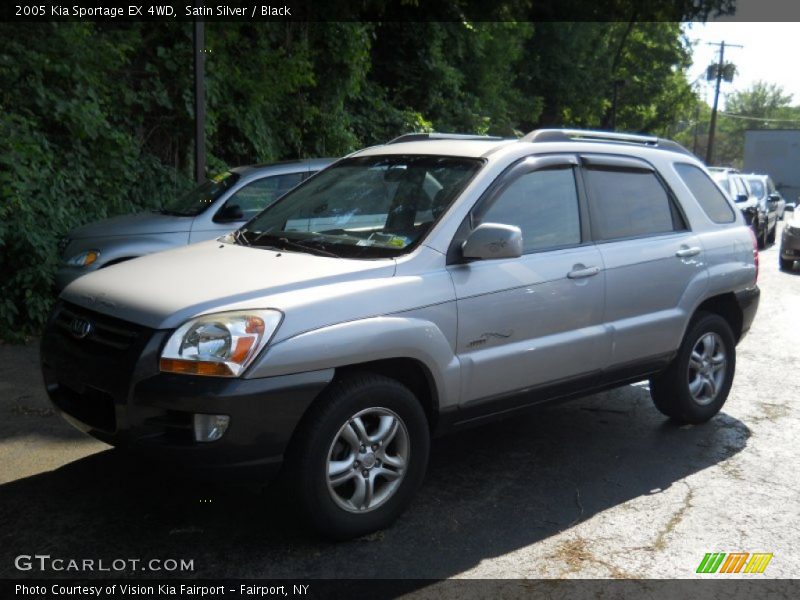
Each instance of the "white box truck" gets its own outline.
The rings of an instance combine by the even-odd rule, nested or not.
[[[800,129],[763,129],[759,130],[746,130],[745,135],[744,160],[744,172],[750,172],[770,175],[776,186],[787,202],[797,203],[800,195]]]

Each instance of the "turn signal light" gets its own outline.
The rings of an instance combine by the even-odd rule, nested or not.
[[[228,366],[224,363],[208,361],[201,361],[185,360],[166,358],[160,358],[160,371],[188,374],[211,376],[219,376],[230,377],[232,373]]]

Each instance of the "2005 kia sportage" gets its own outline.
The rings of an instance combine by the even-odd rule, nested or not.
[[[251,468],[261,477],[282,464],[309,519],[323,533],[335,538],[355,536],[386,526],[407,506],[425,474],[431,436],[543,402],[650,378],[655,408],[674,419],[699,424],[719,412],[733,383],[736,345],[749,328],[758,305],[758,254],[751,231],[700,162],[676,143],[651,137],[568,130],[537,130],[519,140],[418,133],[355,153],[315,175],[238,230],[222,238],[131,261],[83,277],[66,288],[52,314],[42,341],[42,366],[50,398],[69,421],[100,440],[169,461],[210,469]]]

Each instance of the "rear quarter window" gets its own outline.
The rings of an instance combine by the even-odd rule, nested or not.
[[[707,216],[715,223],[731,223],[735,221],[735,212],[727,200],[710,178],[703,170],[694,165],[683,163],[676,163],[674,166],[676,171],[693,195]]]

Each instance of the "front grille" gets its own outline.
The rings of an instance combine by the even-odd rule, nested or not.
[[[88,386],[83,393],[79,393],[64,385],[61,385],[51,393],[52,400],[61,410],[89,426],[112,434],[116,429],[115,407],[113,398],[107,393]]]
[[[73,325],[77,320],[89,323],[91,328],[86,336],[79,340],[102,347],[118,351],[126,351],[141,335],[145,328],[126,321],[88,310],[70,303],[65,303],[55,318],[54,324],[62,330],[62,334],[78,339],[73,330]]]
[[[157,372],[157,350],[145,351],[155,334],[152,329],[93,311],[61,300],[56,308],[42,338],[41,359],[45,381],[52,394],[58,389],[63,389],[61,409],[81,420],[93,419],[90,424],[107,430],[114,427],[112,407],[126,404],[135,378]],[[75,320],[80,322],[78,327],[72,327]]]

